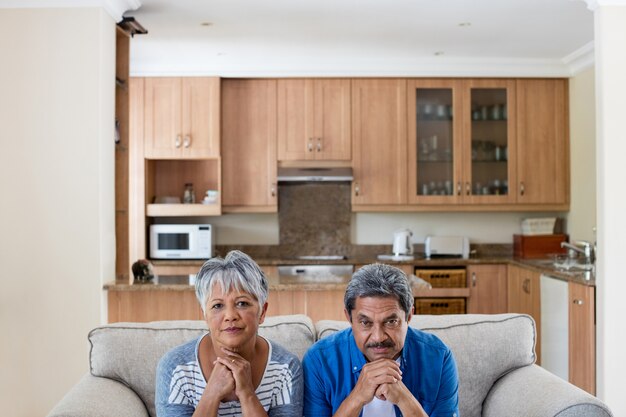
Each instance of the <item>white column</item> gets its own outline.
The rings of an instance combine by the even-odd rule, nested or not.
[[[597,396],[607,403],[616,416],[626,415],[626,397],[623,386],[626,373],[626,302],[624,298],[626,291],[625,244],[626,224],[626,0],[587,0],[589,7],[594,10],[595,28],[596,77],[597,183],[598,250],[597,273]]]

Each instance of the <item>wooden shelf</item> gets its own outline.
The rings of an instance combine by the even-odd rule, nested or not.
[[[146,212],[148,217],[167,217],[190,216],[216,216],[221,215],[221,204],[217,203],[215,204],[148,204]]]

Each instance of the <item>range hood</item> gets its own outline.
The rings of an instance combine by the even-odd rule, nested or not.
[[[348,182],[353,180],[352,168],[348,167],[309,168],[279,167],[277,179],[279,183],[283,182]]]

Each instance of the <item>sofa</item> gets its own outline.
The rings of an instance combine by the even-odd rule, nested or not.
[[[532,317],[520,314],[503,314],[499,315],[415,315],[409,325],[437,335],[450,347],[457,361],[460,385],[459,390],[460,416],[465,417],[484,417],[613,416],[607,406],[591,395],[534,364],[536,327]],[[159,359],[166,351],[205,332],[206,324],[202,321],[163,321],[146,323],[116,323],[95,328],[87,335],[90,343],[90,370],[50,412],[49,417],[155,417],[154,396],[156,367]],[[258,333],[284,346],[301,358],[309,347],[317,340],[347,327],[350,323],[339,321],[320,321],[314,324],[309,317],[303,315],[267,316]]]

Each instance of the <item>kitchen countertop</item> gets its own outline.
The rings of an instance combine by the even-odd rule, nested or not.
[[[290,258],[268,258],[258,257],[254,260],[261,266],[298,265],[329,265],[338,264],[363,265],[378,262],[382,262],[397,266],[410,265],[426,268],[439,267],[465,267],[469,265],[492,264],[505,264],[523,267],[564,281],[573,282],[589,286],[595,286],[595,276],[591,273],[586,273],[582,271],[568,271],[555,268],[549,259],[522,259],[500,254],[490,255],[486,254],[482,256],[473,256],[468,259],[452,258],[445,258],[427,259],[416,256],[414,260],[404,261],[380,261],[374,256],[363,255],[337,260],[306,260]],[[269,276],[269,291],[286,291],[293,290],[308,291],[345,290],[347,282],[310,282],[304,283],[280,282],[276,276]],[[181,291],[192,290],[193,286],[184,281],[188,278],[182,278],[181,283],[158,284],[153,283],[137,284],[129,284],[109,282],[104,285],[105,290],[123,291],[148,290],[172,290]],[[167,261],[153,261],[154,266],[186,266],[199,268],[202,264],[203,260]]]

